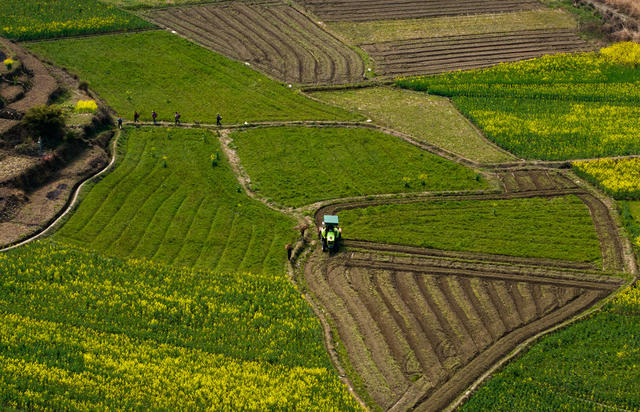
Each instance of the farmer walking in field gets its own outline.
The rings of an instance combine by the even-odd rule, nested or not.
[[[157,114],[155,110],[153,110],[152,113],[153,124],[155,125],[157,124],[156,120],[157,116]]]
[[[221,122],[222,118],[220,114],[218,112],[217,117],[217,126],[220,127],[221,127]]]
[[[174,116],[175,120],[175,125],[179,125],[180,123],[180,114],[177,112],[176,111]]]
[[[117,120],[118,128],[121,129],[122,129],[123,120],[121,116],[119,115]]]
[[[137,124],[139,119],[139,113],[136,111],[134,111],[134,124]]]

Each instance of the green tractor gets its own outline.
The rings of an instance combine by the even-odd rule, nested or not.
[[[322,243],[322,248],[323,252],[329,251],[330,252],[336,252],[339,248],[339,242],[341,238],[341,229],[339,226],[338,216],[330,215],[324,215],[323,221],[321,226],[319,230],[319,237]]]

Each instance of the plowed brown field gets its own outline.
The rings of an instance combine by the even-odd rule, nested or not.
[[[309,0],[302,0],[301,3],[308,7],[318,16],[325,21],[352,21],[350,22],[377,20],[435,17],[489,13],[497,13],[513,11],[537,9],[542,7],[540,2],[533,0],[461,0],[457,1],[437,0]]]
[[[376,72],[382,76],[391,76],[429,74],[439,73],[448,71],[487,67],[503,62],[514,61],[537,57],[548,54],[589,50],[589,45],[570,30],[537,30],[527,31],[443,37],[430,39],[416,39],[361,45],[376,62]]]
[[[410,409],[432,411],[443,409],[493,365],[527,339],[585,310],[621,286],[623,279],[604,275],[601,269],[588,263],[437,250],[345,239],[343,251],[331,257],[316,249],[305,266],[304,274],[308,287],[330,317],[351,364],[373,402],[384,410],[398,411]],[[596,197],[580,187],[562,172],[541,169],[505,171],[498,174],[506,193],[446,196],[447,200],[558,196],[569,193],[577,195],[589,207],[602,246],[604,269],[608,271],[624,271],[622,245],[616,225],[606,206]],[[318,210],[315,217],[317,223],[323,214],[334,214],[341,210],[398,202],[429,201],[429,196],[418,199],[377,199],[328,205]]]
[[[340,84],[360,81],[364,79],[364,64],[359,55],[294,8],[280,3],[251,4],[233,3],[224,6],[210,5],[196,7],[174,8],[152,12],[149,16],[159,25],[167,27],[200,44],[234,59],[246,62],[273,77],[288,83],[311,84]]]

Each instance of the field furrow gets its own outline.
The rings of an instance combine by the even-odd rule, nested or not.
[[[413,39],[361,45],[375,59],[377,72],[384,76],[403,74],[429,74],[451,70],[486,66],[504,61],[513,61],[555,53],[589,49],[587,43],[570,30],[535,30],[528,31],[497,33],[477,35],[450,36],[434,39]]]
[[[541,5],[537,2],[532,0],[490,0],[486,1],[472,0],[465,0],[453,2],[442,0],[421,1],[415,0],[391,0],[387,1],[379,0],[372,1],[354,0],[339,0],[329,1],[303,0],[302,3],[308,7],[324,21],[349,21],[353,22],[377,20],[434,17],[502,12],[539,9]]]
[[[359,55],[294,8],[283,4],[246,4],[238,2],[224,5],[208,5],[152,11],[148,14],[156,23],[176,31],[194,41],[234,59],[242,61],[284,82],[302,84],[336,84],[354,82],[364,79],[364,64]]]
[[[377,406],[386,409],[440,410],[490,365],[512,350],[521,341],[586,308],[621,284],[622,279],[597,275],[583,275],[570,269],[513,267],[500,262],[459,260],[452,258],[424,256],[415,249],[411,252],[399,246],[386,245],[397,253],[361,242],[336,255],[328,256],[316,249],[304,272],[311,292],[331,307],[341,306],[341,312],[330,310],[340,339],[346,345],[359,333],[362,339],[357,345],[365,345],[381,373],[389,373],[389,367],[405,377],[396,376],[391,381],[403,381],[404,385],[388,393]],[[356,364],[362,355],[348,349],[349,362]],[[322,286],[325,277],[334,297],[328,297]],[[368,382],[361,374],[369,391],[381,382]],[[341,324],[352,315],[354,324]],[[375,392],[368,392],[375,398]]]

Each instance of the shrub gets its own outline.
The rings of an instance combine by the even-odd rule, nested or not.
[[[23,119],[23,123],[36,140],[41,137],[45,146],[54,147],[60,143],[65,135],[65,122],[62,110],[58,107],[54,106],[35,106],[27,112]]]

